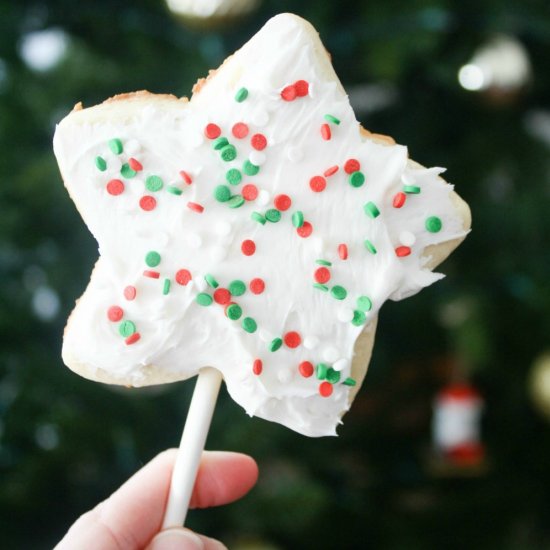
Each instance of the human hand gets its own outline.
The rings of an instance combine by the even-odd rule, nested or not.
[[[226,547],[218,541],[183,528],[172,528],[159,533],[169,492],[171,476],[177,450],[171,449],[158,455],[127,481],[107,499],[79,518],[54,550],[139,550],[219,550]],[[258,468],[253,459],[247,455],[225,452],[204,452],[201,461],[190,504],[190,508],[203,508],[225,504],[241,498],[252,488],[258,478]]]

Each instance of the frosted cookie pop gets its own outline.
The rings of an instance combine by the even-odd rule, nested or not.
[[[469,208],[440,176],[442,168],[425,168],[407,158],[407,148],[361,128],[317,34],[310,24],[295,15],[283,14],[271,19],[252,39],[195,87],[191,100],[140,92],[117,96],[89,109],[79,105],[59,124],[53,142],[66,187],[98,243],[100,256],[87,289],[69,318],[64,338],[63,359],[72,370],[88,378],[108,383],[141,386],[188,379],[208,365],[221,374],[233,399],[250,414],[274,421],[308,436],[333,435],[365,375],[372,350],[378,313],[384,301],[406,298],[443,277],[431,271],[466,237],[470,223]]]

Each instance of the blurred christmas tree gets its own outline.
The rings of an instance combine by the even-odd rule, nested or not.
[[[443,268],[448,279],[404,303],[388,304],[382,313],[375,353],[367,380],[337,439],[310,440],[276,425],[248,418],[227,396],[221,396],[208,447],[245,451],[259,459],[262,476],[259,486],[246,500],[226,508],[191,514],[190,526],[227,541],[231,547],[320,548],[548,548],[550,541],[547,513],[550,508],[550,429],[533,405],[526,386],[532,364],[547,349],[550,330],[550,217],[547,212],[550,201],[550,15],[546,2],[442,2],[265,1],[253,15],[210,29],[186,28],[157,0],[74,2],[68,0],[12,2],[0,1],[0,352],[0,538],[3,548],[51,548],[78,515],[96,504],[155,453],[177,443],[193,383],[146,390],[115,390],[80,379],[61,366],[60,353],[62,327],[76,297],[83,292],[97,249],[63,188],[50,147],[54,124],[79,100],[88,106],[118,92],[139,89],[187,95],[196,79],[206,74],[278,11],[292,11],[309,19],[319,30],[362,123],[373,131],[391,134],[423,164],[448,166],[447,176],[473,208],[474,232]],[[439,477],[429,461],[431,404],[437,389],[456,378],[469,378],[485,397],[484,437],[488,455],[485,472],[466,478],[455,471]]]

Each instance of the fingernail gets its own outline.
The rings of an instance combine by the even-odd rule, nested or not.
[[[176,528],[163,531],[154,537],[147,550],[204,550],[205,547],[202,540],[195,534],[193,532],[183,528]]]

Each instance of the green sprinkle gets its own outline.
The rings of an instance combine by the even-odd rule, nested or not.
[[[347,297],[347,292],[345,288],[339,285],[336,285],[331,288],[331,293],[334,298],[338,300],[343,300]]]
[[[166,190],[170,193],[176,195],[180,195],[182,194],[182,190],[176,186],[170,185],[166,187]]]
[[[241,87],[237,92],[235,96],[235,100],[240,103],[244,101],[248,96],[248,91],[245,87]]]
[[[124,178],[130,179],[136,176],[137,172],[131,168],[129,164],[125,163],[121,166],[120,173]]]
[[[243,171],[246,175],[253,176],[258,174],[260,170],[260,167],[253,164],[248,160],[246,160],[243,164]]]
[[[341,373],[331,367],[327,370],[326,376],[326,380],[331,383],[335,384],[340,381]]]
[[[317,258],[316,263],[323,266],[332,266],[332,263],[323,259],[318,259]]]
[[[228,162],[233,161],[237,156],[237,151],[234,145],[229,144],[227,145],[221,149],[221,157],[223,161]]]
[[[304,216],[302,212],[301,211],[297,211],[292,214],[292,223],[294,227],[299,228],[303,226],[304,220]]]
[[[244,317],[242,321],[242,327],[246,332],[250,333],[254,333],[257,329],[257,325],[256,321],[252,318],[248,317]]]
[[[123,146],[121,140],[117,138],[115,138],[108,141],[108,145],[111,151],[115,154],[121,154],[123,151]]]
[[[359,326],[363,325],[366,321],[366,316],[364,312],[358,310],[354,310],[354,315],[351,322],[354,326]]]
[[[425,224],[426,230],[432,233],[436,233],[440,231],[442,228],[442,223],[441,219],[435,216],[431,216],[426,219]]]
[[[162,188],[164,184],[162,179],[159,176],[153,175],[146,177],[146,184],[145,182],[146,187],[149,191],[154,192],[158,191]]]
[[[418,194],[421,192],[421,188],[419,186],[411,185],[404,185],[403,187],[403,191],[407,194]]]
[[[227,202],[231,197],[231,192],[230,188],[226,185],[219,185],[215,188],[214,193],[214,195],[215,199],[219,202]]]
[[[242,180],[242,176],[241,172],[237,169],[235,168],[231,168],[233,169],[229,169],[226,173],[226,179],[229,184],[234,185],[238,185]]]
[[[170,291],[171,283],[170,279],[166,278],[164,281],[163,291],[163,295],[167,295]]]
[[[208,285],[214,288],[216,288],[220,285],[219,284],[215,278],[210,274],[206,274],[204,277],[204,278]]]
[[[199,293],[196,297],[196,301],[199,305],[204,306],[208,306],[212,304],[213,300],[213,299],[209,294],[205,293]]]
[[[159,253],[155,251],[150,251],[146,254],[145,259],[145,261],[148,267],[155,267],[159,265],[161,261],[161,257]]]
[[[277,223],[281,218],[281,213],[279,210],[275,209],[268,209],[265,214],[265,218],[269,221],[273,223]]]
[[[224,147],[228,145],[229,143],[228,139],[225,137],[221,136],[214,140],[212,145],[215,150],[220,150]]]
[[[379,216],[380,212],[376,206],[373,202],[369,202],[364,205],[364,212],[370,217],[374,219],[375,218]]]
[[[350,377],[347,377],[343,382],[344,385],[351,386],[355,386],[356,384],[356,380]]]
[[[245,199],[240,195],[234,195],[225,203],[231,208],[238,208],[242,206],[245,202]]]
[[[328,365],[324,364],[325,363],[320,363],[316,365],[316,375],[317,379],[322,380],[326,379],[327,373],[329,368]]]
[[[266,221],[266,219],[263,215],[259,213],[254,211],[251,215],[251,219],[263,225],[265,225]]]
[[[126,338],[130,336],[136,332],[136,328],[135,324],[131,321],[127,320],[120,322],[118,329],[119,327],[119,332],[121,336]]]
[[[363,173],[359,171],[352,172],[349,176],[348,180],[351,186],[355,188],[361,187],[364,183],[365,181],[365,177]]]
[[[278,350],[282,346],[283,342],[284,341],[280,338],[278,337],[273,339],[270,343],[268,347],[270,351],[274,352]]]
[[[106,170],[107,166],[106,160],[101,157],[102,156],[97,156],[95,159],[95,164],[98,170],[102,171],[102,172]]]
[[[341,121],[337,118],[330,114],[326,114],[325,113],[324,118],[327,122],[335,123],[333,124],[339,125]]]
[[[371,299],[366,296],[361,296],[357,298],[357,307],[359,311],[365,312],[370,311],[372,308],[372,303]]]
[[[234,320],[238,320],[242,315],[242,308],[237,304],[230,304],[226,309],[226,314],[229,319]]]
[[[240,296],[244,294],[246,290],[246,285],[243,281],[239,280],[234,280],[229,284],[228,289],[230,293],[234,296]]]
[[[366,239],[365,238],[364,245],[365,247],[369,252],[373,254],[377,254],[377,250],[376,248],[370,240]]]
[[[326,285],[318,283],[314,283],[313,286],[315,288],[322,291],[327,292],[328,292],[329,288]]]

